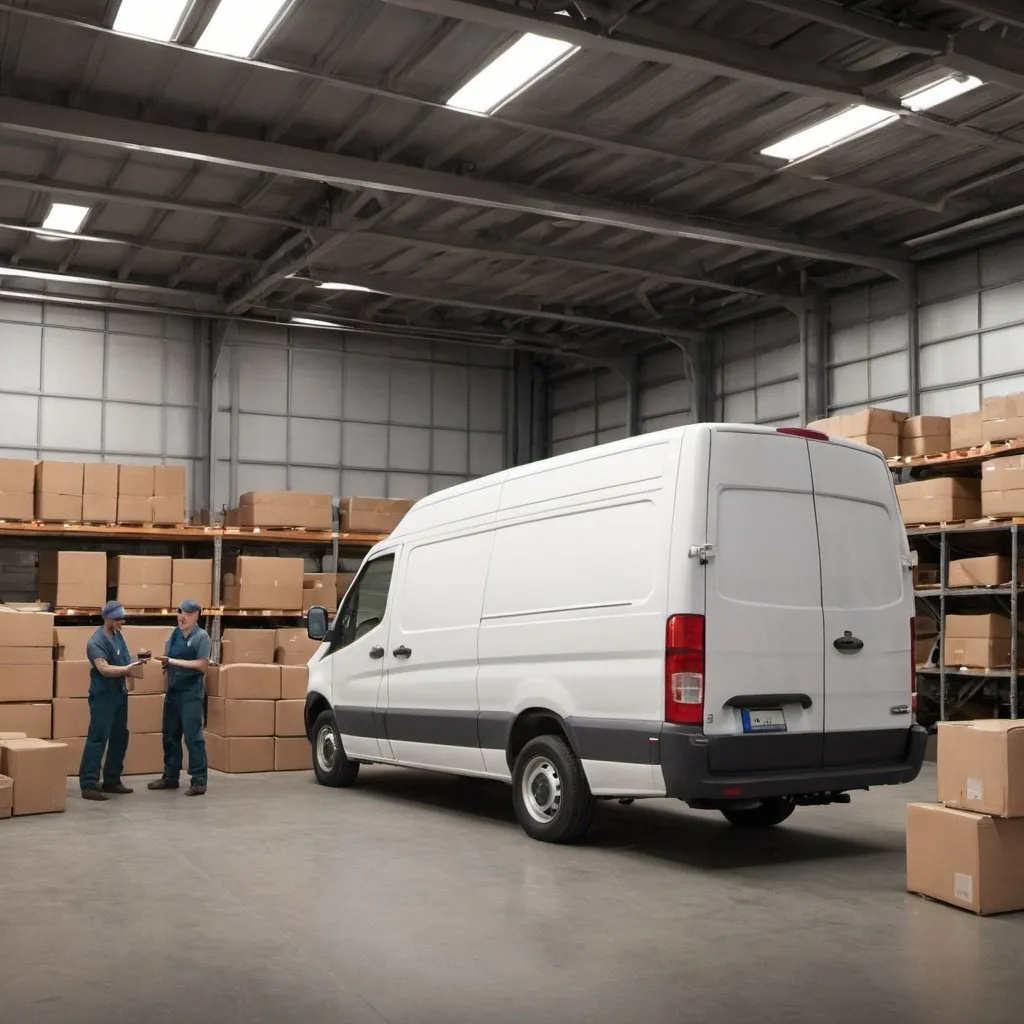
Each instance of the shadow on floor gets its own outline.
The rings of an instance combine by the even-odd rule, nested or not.
[[[798,809],[789,821],[773,829],[741,829],[730,825],[716,812],[691,812],[671,801],[657,800],[623,806],[613,801],[599,801],[593,826],[585,841],[586,847],[641,855],[707,871],[725,871],[750,867],[893,854],[903,855],[903,834],[894,832],[893,843],[879,843],[807,830],[808,820],[819,808]],[[510,788],[503,783],[431,773],[394,769],[364,774],[357,785],[366,795],[391,801],[398,800],[519,829],[512,806]]]

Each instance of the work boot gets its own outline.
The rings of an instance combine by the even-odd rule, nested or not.
[[[197,796],[204,795],[207,790],[207,786],[203,784],[192,783],[189,788],[185,792],[185,796]]]
[[[109,796],[100,790],[99,786],[88,786],[82,788],[81,795],[84,800],[102,801],[109,800]]]
[[[103,793],[122,795],[130,794],[134,792],[133,788],[127,787],[119,781],[116,783],[103,783],[101,788]]]
[[[174,780],[161,777],[148,784],[147,788],[150,790],[175,790],[179,788],[179,784],[178,780]]]

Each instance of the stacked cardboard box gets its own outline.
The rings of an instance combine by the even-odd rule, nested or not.
[[[980,614],[947,614],[944,633],[944,655],[946,666],[990,669],[1009,665],[1011,649],[1011,625],[1009,617],[994,613]]]
[[[204,609],[212,605],[213,559],[182,558],[172,560],[170,606],[176,608],[186,599],[196,600]]]
[[[300,528],[314,530],[330,531],[333,527],[333,496],[325,493],[285,491],[255,491],[242,494],[232,525],[253,528]]]
[[[338,602],[337,573],[306,573],[303,577],[303,594],[302,611],[306,612],[313,606],[322,606],[333,612],[337,608]]]
[[[0,606],[0,731],[24,733],[28,737],[49,739],[52,733],[53,665],[53,616],[47,613],[10,611]]]
[[[146,525],[153,523],[153,499],[155,491],[154,466],[121,465],[119,469],[117,513],[117,523],[127,525]]]
[[[938,416],[919,416],[908,417],[901,425],[901,437],[900,454],[904,456],[921,456],[950,451],[951,426],[949,418]]]
[[[989,555],[974,557],[950,560],[947,585],[951,588],[967,587],[1003,586],[1010,583],[1012,574],[1010,558],[1002,555]]]
[[[845,438],[879,449],[887,459],[900,455],[901,426],[907,415],[892,410],[875,408],[870,408],[857,413],[840,415],[809,423],[808,427],[833,436]]]
[[[107,589],[107,555],[103,552],[55,551],[44,551],[39,554],[38,585],[40,600],[59,608],[100,609],[106,601]]]
[[[119,555],[111,560],[108,581],[116,590],[116,599],[127,608],[148,609],[162,609],[171,607],[172,560],[170,556],[139,556]]]
[[[207,750],[210,767],[216,770],[232,773],[273,771],[274,761],[274,733],[276,700],[227,698],[212,696],[207,700]]]
[[[305,666],[321,646],[320,642],[309,638],[304,628],[280,628],[276,630],[275,647],[275,660],[278,664],[286,666]]]
[[[117,521],[118,480],[119,468],[117,464],[103,463],[87,463],[84,468],[84,481],[82,521],[86,523],[111,524]]]
[[[982,414],[980,410],[973,412],[954,415],[950,419],[950,450],[956,450],[977,447],[984,443],[984,438],[982,424]]]
[[[982,465],[981,490],[982,515],[995,517],[1012,516],[1024,513],[1024,457],[1019,455],[990,460]]]
[[[981,412],[983,441],[988,442],[995,442],[1024,439],[1024,393],[1002,396],[993,396],[984,399]]]
[[[155,466],[154,471],[152,514],[152,520],[155,524],[174,525],[185,523],[186,474],[184,466]]]
[[[28,460],[0,459],[0,520],[28,521],[34,517],[35,463]]]
[[[250,556],[239,556],[230,565],[224,577],[223,599],[225,607],[242,610],[258,610],[267,609],[295,612],[301,611],[303,596],[303,559]]]
[[[43,461],[35,465],[35,518],[42,521],[64,523],[78,523],[82,522],[84,481],[84,468],[82,463],[50,461]]]
[[[1024,722],[1007,720],[940,723],[938,735],[938,804],[908,804],[907,819],[907,889],[982,915],[1024,909]]]
[[[931,479],[896,485],[896,489],[903,519],[906,525],[927,524],[978,518],[981,514],[981,481],[975,478],[955,477],[936,477]]]
[[[11,781],[0,783],[0,818],[7,816],[6,808],[15,816],[45,813],[62,812],[66,807],[66,784],[65,779],[66,749],[64,745],[44,739],[0,735],[0,777]]]
[[[223,630],[221,646],[221,665],[242,664],[274,664],[276,641],[276,631],[272,629],[227,628]]]

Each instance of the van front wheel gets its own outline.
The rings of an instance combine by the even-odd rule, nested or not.
[[[332,787],[348,787],[354,784],[359,771],[359,764],[350,760],[345,753],[334,713],[326,709],[317,717],[313,730],[312,757],[314,773],[318,782],[322,785]]]
[[[722,809],[722,814],[732,825],[744,827],[769,827],[777,825],[786,820],[795,810],[794,802],[786,798],[764,799],[758,806],[733,809]]]
[[[594,801],[580,761],[563,738],[553,735],[539,737],[527,743],[516,759],[513,774],[513,801],[518,820],[528,835],[537,840],[554,843],[569,843],[581,839],[591,825],[594,809]]]

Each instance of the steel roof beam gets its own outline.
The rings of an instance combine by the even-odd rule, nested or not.
[[[868,246],[835,244],[777,228],[758,228],[714,218],[649,208],[616,201],[465,177],[453,173],[359,158],[282,144],[135,120],[0,96],[0,126],[7,131],[137,151],[341,187],[354,186],[472,206],[516,212],[548,219],[582,222],[647,234],[692,239],[819,260],[869,266],[888,272],[892,265],[904,263],[901,252]]]
[[[1014,27],[1024,28],[1024,9],[1019,0],[944,0],[950,6],[963,10],[969,13]]]

